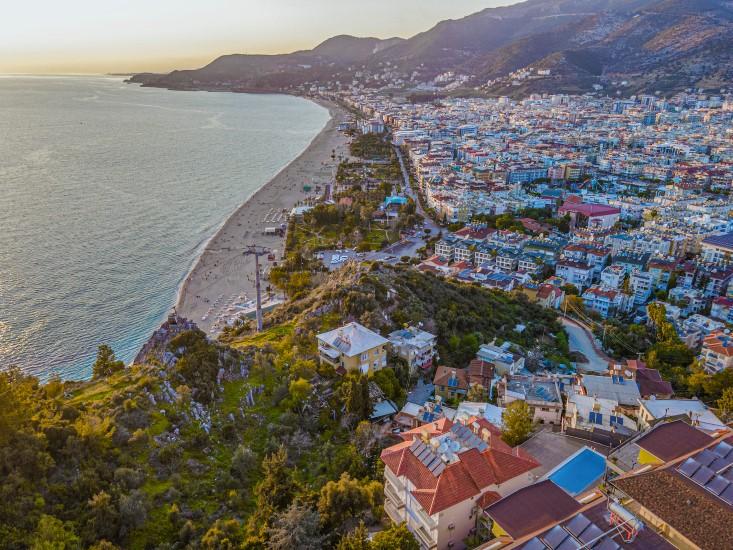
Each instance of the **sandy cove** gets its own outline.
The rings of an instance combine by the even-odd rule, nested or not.
[[[243,255],[244,248],[253,244],[265,246],[277,251],[278,258],[283,254],[284,238],[276,235],[262,235],[265,227],[279,227],[281,223],[287,223],[287,215],[294,205],[308,197],[303,190],[304,185],[312,185],[311,197],[316,186],[320,185],[322,192],[325,184],[332,182],[339,162],[339,154],[348,159],[348,138],[336,128],[346,114],[344,110],[331,102],[317,101],[321,105],[328,109],[331,117],[323,129],[301,154],[254,194],[229,217],[217,233],[210,239],[195,265],[180,288],[176,310],[181,314],[197,323],[202,330],[209,333],[218,315],[229,307],[241,295],[246,295],[248,301],[255,299],[255,257]],[[261,257],[260,264],[271,265],[266,257]],[[336,153],[335,160],[331,154],[335,149]],[[266,281],[263,287],[263,298]]]

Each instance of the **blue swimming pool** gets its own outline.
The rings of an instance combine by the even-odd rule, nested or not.
[[[604,456],[587,447],[584,447],[564,461],[548,474],[548,478],[568,493],[573,496],[579,495],[589,489],[594,485],[603,477],[606,465]]]

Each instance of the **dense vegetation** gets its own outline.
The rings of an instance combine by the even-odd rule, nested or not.
[[[0,373],[0,492],[0,547],[7,548],[252,548],[391,548],[395,540],[408,549],[415,543],[404,529],[394,525],[367,545],[356,546],[364,535],[360,528],[383,523],[380,450],[395,440],[365,420],[372,410],[368,378],[354,373],[343,377],[317,364],[314,334],[355,318],[375,329],[389,329],[418,320],[439,334],[441,354],[448,363],[461,367],[479,342],[505,337],[529,347],[542,345],[542,331],[558,330],[553,313],[528,304],[523,298],[456,284],[406,269],[352,266],[330,276],[324,284],[268,316],[265,332],[237,337],[230,347],[210,342],[199,332],[184,332],[169,344],[179,360],[169,367],[154,364],[122,369],[107,348],[100,349],[99,373],[86,383],[51,381],[45,385],[16,371]],[[392,357],[394,368],[374,376],[371,381],[398,404],[404,402],[407,373]],[[521,334],[514,331],[517,321],[528,326]]]

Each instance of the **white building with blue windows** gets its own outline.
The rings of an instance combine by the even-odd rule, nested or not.
[[[564,425],[571,428],[588,430],[597,429],[624,431],[628,430],[637,431],[637,423],[620,409],[618,401],[610,399],[578,394],[568,396],[564,421]]]

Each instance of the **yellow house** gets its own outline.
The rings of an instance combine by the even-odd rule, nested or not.
[[[319,358],[322,363],[326,363],[343,372],[358,370],[364,374],[368,374],[387,366],[387,345],[389,341],[373,331],[355,322],[352,322],[340,328],[317,335]]]

